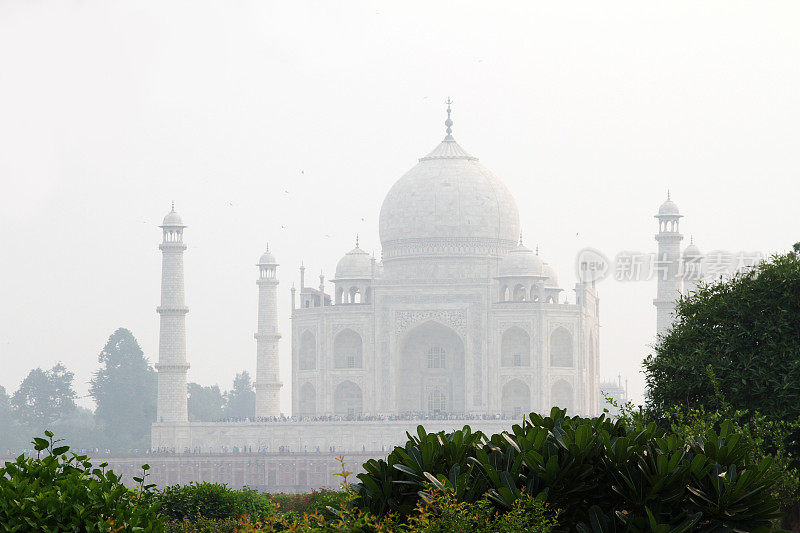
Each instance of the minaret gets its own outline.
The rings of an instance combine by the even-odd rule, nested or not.
[[[157,310],[160,316],[160,329],[158,362],[156,366],[158,373],[157,422],[188,422],[187,403],[187,384],[186,375],[189,367],[186,356],[186,342],[185,319],[188,309],[185,304],[183,254],[187,247],[183,241],[183,231],[185,227],[181,218],[175,211],[173,202],[172,209],[165,217],[161,226],[163,233],[163,240],[159,247],[162,252],[162,270],[161,303]]]
[[[255,389],[256,396],[255,409],[256,418],[280,416],[280,391],[281,385],[279,371],[279,344],[280,335],[278,331],[277,314],[277,288],[279,283],[276,274],[278,264],[268,248],[266,252],[261,256],[257,265],[259,269],[259,276],[257,283],[259,291],[258,312],[258,324],[255,336],[257,343],[257,359]]]
[[[657,278],[657,297],[653,302],[657,310],[657,335],[664,335],[672,325],[677,301],[681,294],[681,282],[679,271],[681,257],[680,250],[680,243],[683,237],[679,230],[679,221],[682,217],[676,204],[672,202],[668,191],[668,198],[660,207],[658,213],[655,217],[658,221],[659,230],[655,237],[658,244],[658,254],[655,264],[655,274]]]

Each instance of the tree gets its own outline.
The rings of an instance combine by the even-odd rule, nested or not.
[[[708,410],[716,410],[723,407],[707,372],[709,365],[725,398],[734,408],[758,412],[772,420],[796,421],[800,415],[800,258],[797,247],[796,251],[774,256],[753,268],[732,278],[701,286],[698,291],[678,302],[674,327],[655,345],[655,353],[645,360],[644,367],[648,387],[647,408],[655,416],[662,416],[677,404],[687,409],[701,406]]]
[[[4,387],[0,386],[0,435],[4,434],[9,428],[12,421],[11,414],[10,398],[7,393]]]
[[[74,374],[66,369],[61,363],[57,363],[52,369],[45,371],[40,368],[31,370],[11,399],[11,404],[15,417],[21,424],[35,428],[42,428],[51,424],[74,410],[76,394],[72,387]]]
[[[203,386],[196,383],[188,383],[188,411],[189,419],[193,421],[202,421],[206,422],[218,420],[224,416],[225,400],[222,393],[217,385],[209,386]]]
[[[255,414],[255,394],[253,384],[248,372],[245,370],[235,376],[232,390],[225,392],[226,406],[226,416],[237,418],[253,418]]]
[[[98,357],[101,366],[91,381],[90,394],[96,403],[96,415],[106,437],[109,447],[117,449],[149,448],[150,425],[155,420],[157,387],[156,375],[133,334],[128,329],[120,328],[111,335]]]

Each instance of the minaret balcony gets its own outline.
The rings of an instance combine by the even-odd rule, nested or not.
[[[190,365],[187,363],[159,363],[154,364],[155,369],[159,372],[185,372],[189,369]]]
[[[185,306],[158,306],[156,309],[157,313],[162,314],[188,314],[189,308]]]

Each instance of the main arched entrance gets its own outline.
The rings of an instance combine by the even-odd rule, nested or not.
[[[465,352],[464,345],[460,337],[454,330],[435,321],[428,321],[410,330],[401,341],[401,345],[396,396],[397,412],[423,412],[432,414],[465,413]]]

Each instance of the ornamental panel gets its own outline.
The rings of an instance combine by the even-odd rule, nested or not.
[[[466,310],[418,310],[416,311],[397,311],[395,314],[395,333],[397,336],[416,325],[429,320],[434,320],[446,325],[459,333],[462,337],[466,335],[467,323]]]

